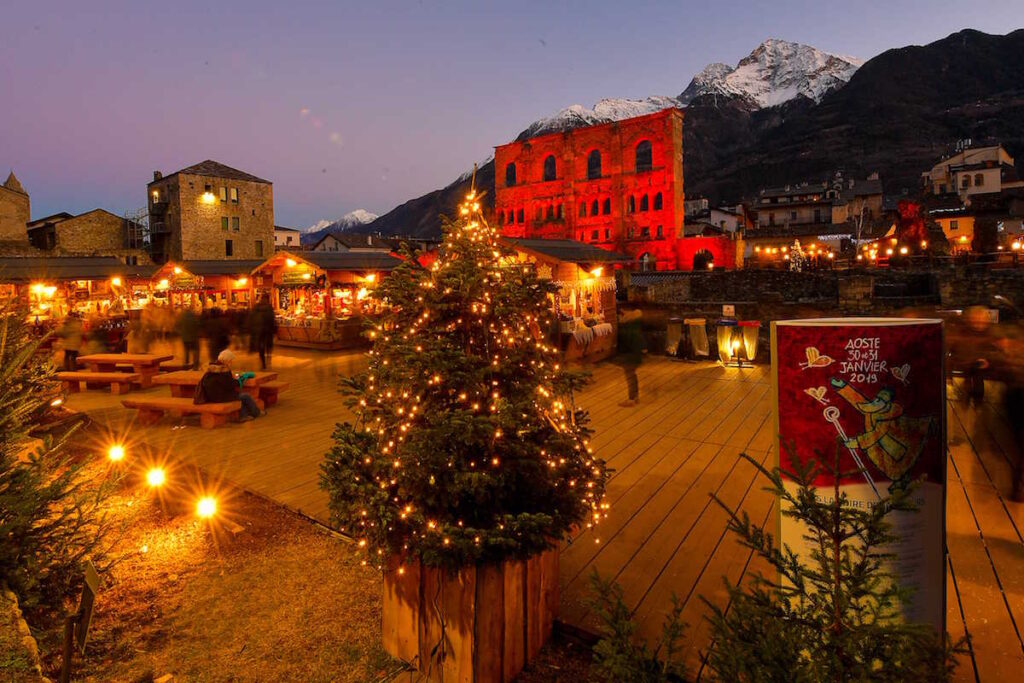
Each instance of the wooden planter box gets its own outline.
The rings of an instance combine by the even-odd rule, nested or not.
[[[397,573],[398,561],[394,559],[384,577],[383,598],[383,645],[388,653],[416,667],[426,680],[434,681],[476,683],[503,683],[512,680],[537,654],[550,635],[559,603],[558,580],[559,557],[557,548],[521,561],[508,561],[499,565],[480,565],[447,572],[410,563],[405,565],[403,574]]]

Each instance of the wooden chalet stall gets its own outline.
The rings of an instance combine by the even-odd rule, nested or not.
[[[203,261],[170,262],[161,266],[151,278],[150,284],[155,302],[176,309],[187,307],[202,309],[217,307],[226,310],[240,310],[250,308],[253,302],[250,273],[264,262],[257,260],[201,260]]]
[[[305,252],[301,254],[280,251],[253,270],[252,279],[256,297],[267,297],[274,307],[277,325],[277,342],[283,345],[323,349],[337,349],[354,347],[362,343],[362,316],[380,305],[370,294],[373,284],[402,262],[385,252]]]
[[[146,304],[145,298],[139,299],[133,284],[138,281],[147,281],[155,266],[125,264],[115,257],[32,256],[0,258],[0,301],[14,300],[27,307],[29,320],[39,336],[57,329],[71,312],[76,313],[83,320],[83,331],[99,344],[112,348],[120,347],[127,334],[129,312]],[[45,346],[52,344],[54,338],[50,337]]]
[[[515,250],[521,261],[534,264],[541,279],[550,280],[559,289],[552,297],[552,306],[558,321],[557,340],[567,362],[577,361],[592,362],[603,360],[615,354],[617,346],[617,324],[616,285],[613,271],[616,265],[633,262],[633,257],[572,240],[523,239],[507,238],[506,243]]]

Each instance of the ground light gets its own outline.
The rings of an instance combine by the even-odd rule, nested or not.
[[[108,459],[113,462],[119,462],[123,460],[125,456],[125,451],[123,445],[112,445],[108,450]]]
[[[206,496],[199,499],[196,508],[196,513],[199,518],[204,519],[210,519],[216,514],[217,508],[217,504],[215,498],[208,496]]]
[[[146,480],[148,485],[153,488],[158,488],[166,483],[166,472],[161,468],[157,467],[149,470],[146,475]]]

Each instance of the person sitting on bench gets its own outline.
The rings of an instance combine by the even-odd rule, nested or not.
[[[216,362],[210,364],[197,385],[194,400],[194,404],[213,403],[226,403],[236,401],[241,401],[241,408],[239,414],[240,422],[257,417],[260,413],[257,403],[249,394],[241,391],[241,386],[252,373],[246,373],[237,378],[233,375],[231,364],[236,356],[229,350],[225,349],[218,356]]]

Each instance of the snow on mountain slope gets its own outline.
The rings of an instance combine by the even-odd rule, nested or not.
[[[343,231],[358,227],[369,223],[377,219],[378,215],[367,211],[363,209],[357,209],[334,221],[322,219],[306,229],[304,233],[312,233],[328,229],[332,231]]]
[[[548,133],[569,130],[574,128],[611,122],[657,112],[667,108],[680,106],[680,102],[675,97],[653,96],[641,100],[619,99],[602,99],[591,109],[587,109],[581,105],[574,105],[562,110],[553,116],[541,119],[533,123],[517,137],[521,140]]]
[[[828,92],[845,84],[863,63],[861,59],[828,53],[807,45],[776,39],[770,39],[765,41],[733,68],[721,63],[710,64],[694,78],[677,100],[684,105],[701,95],[713,95],[736,96],[746,99],[758,108],[776,106],[801,95],[817,102]]]

